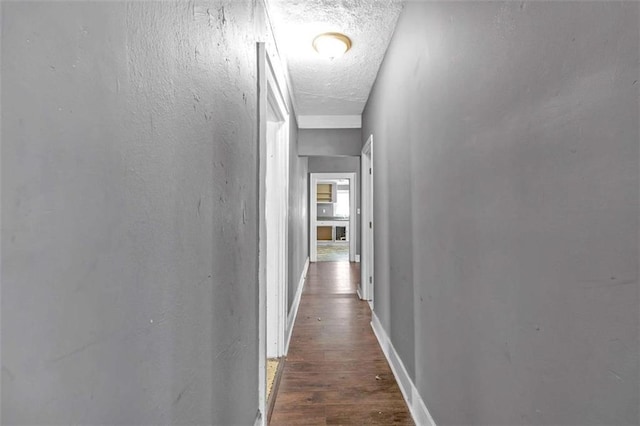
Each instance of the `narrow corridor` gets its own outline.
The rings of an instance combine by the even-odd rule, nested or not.
[[[371,328],[371,313],[367,302],[359,300],[356,294],[356,286],[359,279],[359,265],[345,262],[323,262],[310,265],[288,353],[271,420],[271,425],[314,424],[358,424],[413,425],[411,416],[390,368]]]
[[[640,1],[309,0],[33,1],[0,0],[0,343],[0,425],[80,425],[255,426],[309,424],[521,425],[640,425]],[[269,401],[265,365],[268,358],[284,358],[282,363]],[[374,292],[373,310],[356,296],[356,284],[365,297]]]

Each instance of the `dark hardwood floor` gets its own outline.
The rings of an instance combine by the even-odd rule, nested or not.
[[[303,293],[271,419],[270,425],[358,425],[367,424],[390,425],[413,425],[409,411],[389,366],[370,326],[371,314],[367,302],[360,301],[356,294],[356,284],[359,280],[359,265],[346,262],[321,262],[310,265]]]

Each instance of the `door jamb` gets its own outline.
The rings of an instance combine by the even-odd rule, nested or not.
[[[255,423],[263,426],[267,424],[266,369],[267,347],[267,282],[266,195],[267,139],[268,107],[270,107],[282,118],[283,136],[285,146],[283,155],[285,164],[282,183],[285,188],[282,203],[284,203],[282,210],[283,232],[280,256],[282,271],[282,280],[278,283],[281,289],[279,300],[278,341],[278,352],[283,355],[286,348],[286,338],[288,291],[288,218],[289,182],[289,110],[276,74],[273,61],[275,57],[271,55],[264,42],[258,42],[257,47],[258,81],[258,145],[257,149],[258,159],[258,213],[257,217],[258,227],[258,245],[257,249],[258,267],[258,413]]]
[[[362,149],[361,156],[361,181],[362,183],[361,202],[361,291],[362,299],[369,301],[372,310],[373,310],[374,296],[373,286],[375,281],[374,274],[374,227],[375,223],[373,219],[373,200],[374,196],[373,185],[373,135],[370,135]]]
[[[267,76],[267,100],[271,109],[277,117],[277,123],[281,123],[276,136],[276,142],[278,146],[275,152],[278,169],[275,170],[277,183],[276,188],[282,198],[277,200],[274,220],[279,223],[266,224],[269,229],[279,229],[280,233],[277,247],[272,247],[267,239],[267,250],[273,249],[277,251],[278,262],[277,269],[277,308],[277,330],[275,331],[276,347],[275,357],[283,357],[286,346],[287,309],[288,299],[288,226],[289,184],[289,113],[270,59],[267,54],[268,71]],[[267,281],[267,293],[274,290]],[[267,122],[273,122],[267,116]],[[266,301],[269,308],[269,296]],[[269,319],[269,311],[265,316]],[[264,337],[269,338],[269,333]],[[265,188],[268,192],[270,188]]]

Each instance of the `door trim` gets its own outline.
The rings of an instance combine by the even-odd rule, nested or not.
[[[273,63],[277,58],[268,51],[264,43],[260,41],[257,45],[258,84],[258,145],[257,149],[258,159],[258,213],[257,217],[258,227],[258,248],[257,252],[258,264],[258,411],[261,424],[265,425],[267,420],[266,409],[266,379],[267,335],[267,296],[269,292],[267,276],[267,249],[274,249],[267,241],[268,218],[266,213],[267,205],[267,145],[269,128],[268,123],[280,123],[276,132],[277,143],[283,145],[280,150],[281,173],[277,174],[277,187],[282,189],[281,197],[278,201],[275,213],[271,218],[275,217],[278,222],[279,232],[277,252],[278,279],[276,284],[278,293],[276,310],[278,315],[276,335],[278,339],[277,346],[278,357],[284,355],[286,344],[287,309],[288,295],[288,217],[289,183],[289,110],[280,84]],[[276,114],[270,118],[269,109]]]
[[[349,201],[350,205],[349,226],[349,262],[355,262],[356,240],[357,236],[356,221],[356,195],[357,175],[354,171],[347,173],[310,173],[310,199],[310,227],[309,225],[310,259],[311,262],[317,262],[317,235],[316,231],[317,223],[317,206],[316,202],[317,196],[317,182],[322,180],[343,179],[349,179]]]
[[[265,337],[267,345],[267,358],[278,358],[285,355],[288,290],[288,239],[289,173],[289,114],[270,60],[267,54],[267,100],[268,104],[267,121],[266,183],[265,190],[266,209],[265,213],[266,227],[265,231],[267,264],[266,269],[267,277],[266,286],[266,308],[267,332]]]
[[[374,196],[373,185],[373,135],[370,135],[362,149],[361,156],[361,253],[361,284],[360,293],[363,300],[368,300],[373,311],[374,292],[373,290],[375,280],[374,273],[374,233],[375,223],[373,219],[373,200]],[[371,225],[369,229],[369,222]]]

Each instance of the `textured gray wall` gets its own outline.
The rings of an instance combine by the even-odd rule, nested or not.
[[[361,188],[360,183],[360,157],[336,157],[314,156],[313,157],[309,157],[308,164],[309,173],[356,173],[356,208],[360,208],[361,204],[360,197]],[[356,254],[360,254],[360,215],[356,215],[356,226],[357,230],[356,235]]]
[[[307,205],[308,201],[308,157],[298,157],[297,125],[294,114],[290,114],[290,177],[289,200],[289,242],[288,249],[289,253],[288,274],[288,308],[291,309],[305,263],[309,255],[308,230],[309,222]]]
[[[363,116],[363,137],[374,134],[376,240],[375,245],[375,310],[438,424],[582,424],[639,424],[639,290],[638,286],[639,186],[639,4],[631,2],[432,2],[406,5]]]
[[[268,36],[260,2],[2,2],[2,177],[2,424],[253,424],[258,404],[257,339],[257,126],[256,41]],[[291,216],[293,249],[306,250],[306,218],[299,207]],[[305,159],[292,162],[292,181],[306,178]],[[291,191],[303,195],[307,188]]]
[[[300,155],[309,156],[360,156],[362,145],[361,138],[361,129],[299,129],[299,149]]]

